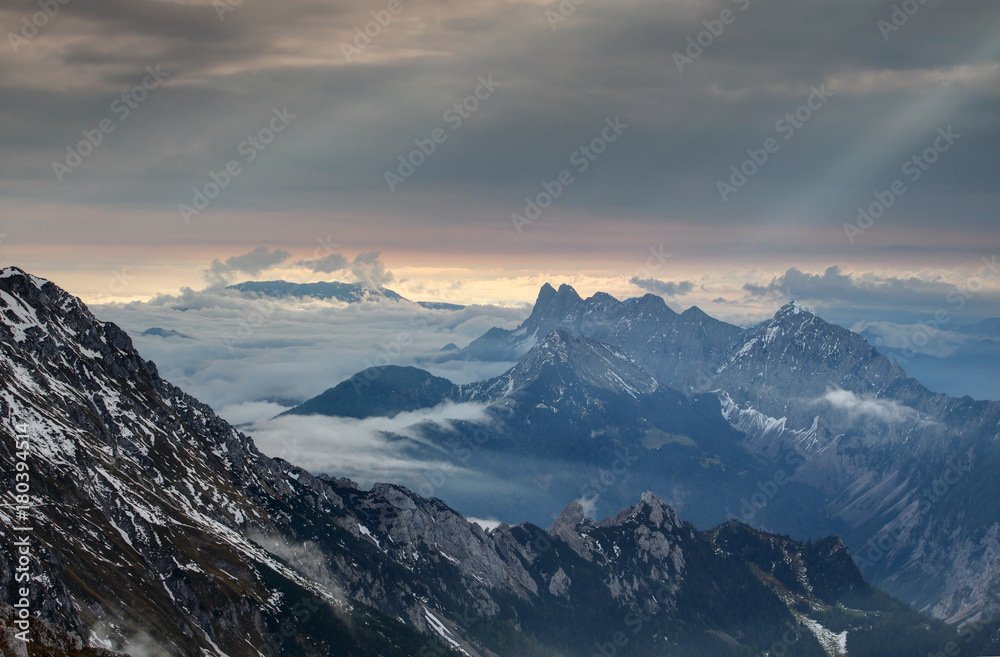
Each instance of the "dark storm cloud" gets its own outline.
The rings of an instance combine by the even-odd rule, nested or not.
[[[25,47],[43,60],[21,55],[0,61],[0,97],[3,191],[10,196],[73,202],[151,203],[173,208],[236,155],[241,142],[266,126],[272,107],[286,107],[300,117],[213,202],[212,208],[313,210],[334,203],[345,212],[376,213],[425,225],[503,222],[569,164],[570,155],[599,135],[605,118],[619,116],[631,128],[594,161],[550,212],[584,221],[614,216],[650,222],[667,214],[674,222],[725,225],[738,223],[840,225],[855,207],[898,175],[898,165],[944,123],[968,136],[897,207],[910,225],[934,226],[946,207],[969,229],[987,228],[994,219],[983,210],[995,205],[998,90],[996,3],[978,0],[957,5],[930,0],[886,41],[876,23],[891,14],[893,4],[840,0],[825,2],[658,2],[586,3],[552,29],[544,13],[558,3],[510,2],[462,3],[445,0],[410,3],[349,63],[339,44],[349,43],[380,6],[358,0],[241,4],[221,20],[210,3],[74,1]],[[55,182],[50,165],[105,115],[118,93],[136,82],[144,65],[160,64],[172,74],[62,185]],[[768,137],[777,137],[782,148],[725,204],[715,188]],[[788,142],[775,132],[775,123],[807,101],[813,87],[826,83],[834,95]],[[448,138],[392,193],[384,177],[439,128]],[[736,18],[680,72],[674,58],[727,8]],[[458,126],[444,119],[449,110],[475,93],[478,77],[492,75],[503,84]],[[8,8],[2,18],[12,26],[21,14]]]
[[[659,295],[672,297],[686,294],[694,289],[694,284],[690,281],[682,281],[678,282],[668,281],[662,281],[657,279],[633,277],[629,281],[629,283],[649,292]]]
[[[241,255],[229,257],[224,262],[217,259],[213,260],[209,268],[205,271],[205,278],[212,284],[225,284],[230,282],[233,274],[244,273],[252,277],[256,277],[264,271],[273,268],[287,260],[292,255],[287,251],[279,249],[271,250],[267,247],[261,246]]]
[[[753,296],[773,295],[791,299],[856,302],[860,300],[875,300],[883,304],[888,295],[903,295],[922,297],[929,295],[940,298],[953,288],[952,284],[941,282],[930,282],[917,278],[902,279],[893,277],[868,281],[857,280],[850,274],[843,274],[839,266],[831,266],[825,270],[823,274],[812,274],[803,272],[796,268],[791,268],[784,275],[772,279],[767,285],[745,284],[743,288]]]
[[[785,300],[799,300],[829,310],[834,321],[843,322],[853,316],[855,321],[861,321],[866,313],[882,309],[895,319],[912,319],[940,314],[948,316],[961,312],[968,317],[988,317],[996,314],[1000,298],[992,284],[1000,275],[1000,268],[994,256],[977,262],[958,283],[917,277],[882,277],[869,274],[860,276],[844,273],[836,266],[831,266],[821,274],[813,274],[793,268],[766,284],[746,283],[743,288],[752,298],[772,297]]]
[[[347,267],[349,260],[341,254],[337,253],[332,253],[315,260],[305,261],[301,261],[297,264],[301,266],[305,266],[315,273],[331,273],[343,270]]]

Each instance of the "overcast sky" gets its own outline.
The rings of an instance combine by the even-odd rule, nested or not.
[[[997,251],[1000,198],[1000,4],[993,0],[892,2],[759,0],[674,1],[390,0],[69,0],[48,17],[31,1],[4,2],[0,14],[6,34],[0,62],[0,258],[52,279],[90,302],[125,300],[251,278],[377,281],[416,298],[517,304],[532,301],[543,281],[574,283],[585,295],[603,288],[621,298],[653,290],[679,308],[693,304],[730,320],[760,317],[791,296],[829,309],[847,305],[878,320],[908,321],[946,306],[947,293],[976,279],[982,283],[964,313],[995,317],[997,283],[976,274]],[[536,217],[524,200],[544,193],[558,197]],[[858,225],[857,207],[881,202],[890,207]]]

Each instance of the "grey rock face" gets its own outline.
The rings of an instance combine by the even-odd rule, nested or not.
[[[492,655],[479,633],[508,640],[556,601],[566,623],[591,609],[574,606],[585,590],[615,615],[643,608],[665,627],[700,612],[681,605],[690,550],[702,555],[701,572],[711,582],[715,568],[737,569],[756,595],[773,601],[773,625],[780,626],[790,613],[743,562],[712,556],[708,538],[682,522],[659,498],[648,493],[633,507],[596,525],[573,504],[550,533],[526,524],[485,532],[437,499],[424,499],[404,488],[383,483],[366,492],[349,480],[310,474],[286,462],[261,455],[251,441],[202,404],[160,378],[154,365],[141,359],[119,327],[96,320],[81,302],[52,284],[10,267],[0,273],[0,456],[3,487],[13,487],[14,461],[25,455],[30,462],[32,507],[23,519],[0,506],[0,597],[10,599],[14,580],[18,520],[31,520],[32,574],[31,606],[45,621],[62,628],[66,655],[95,644],[117,648],[145,644],[171,655],[225,654],[233,657],[280,653],[292,647],[303,655],[326,654],[321,646],[336,642],[358,655],[409,656],[429,641],[460,646],[470,654]],[[657,385],[628,359],[602,345],[555,333],[551,354],[588,355],[571,367],[598,388],[623,394]],[[704,632],[733,630],[720,619]],[[617,359],[615,369],[596,366],[601,358]],[[732,582],[721,579],[712,585],[726,591]],[[373,628],[359,640],[357,628]]]
[[[712,319],[695,307],[679,315],[653,294],[621,302],[603,293],[582,300],[571,287],[542,287],[530,318],[512,332],[493,328],[459,355],[486,360],[527,359],[553,329],[596,341],[633,360],[659,384],[688,392],[715,392],[723,403],[724,416],[745,435],[745,446],[765,459],[790,458],[792,480],[814,487],[826,501],[817,511],[848,524],[847,539],[857,554],[870,553],[876,557],[860,561],[874,581],[919,607],[948,619],[1000,612],[1000,607],[987,591],[1000,590],[989,531],[1000,512],[1000,499],[988,494],[980,513],[965,513],[957,500],[983,499],[981,491],[994,489],[987,479],[1000,470],[996,441],[1000,439],[1000,403],[950,397],[929,391],[855,333],[824,321],[796,301],[783,306],[772,319],[746,330]],[[518,385],[509,378],[489,382],[494,396]],[[952,485],[941,482],[952,470],[963,472]],[[879,540],[891,546],[884,550],[874,546]],[[691,492],[710,496],[711,490]],[[946,493],[936,495],[935,484]]]

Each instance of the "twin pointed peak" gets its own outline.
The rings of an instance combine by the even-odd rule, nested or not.
[[[572,286],[564,284],[560,285],[557,291],[551,284],[546,282],[541,288],[535,303],[533,312],[537,312],[546,308],[554,302],[559,301],[563,304],[568,302],[572,303],[582,301],[582,299]]]
[[[624,508],[614,517],[607,517],[598,524],[603,527],[621,526],[633,520],[657,529],[665,528],[669,529],[680,525],[680,521],[674,509],[656,494],[650,491],[645,491],[635,505]],[[592,523],[588,518],[585,510],[580,501],[573,501],[566,506],[553,522],[549,531],[555,534],[565,529],[574,530],[578,525]]]
[[[680,526],[681,522],[673,508],[657,495],[649,490],[642,494],[638,503],[633,506],[621,510],[614,519],[608,518],[601,522],[601,526],[619,526],[633,521],[648,525],[656,529],[672,529]]]

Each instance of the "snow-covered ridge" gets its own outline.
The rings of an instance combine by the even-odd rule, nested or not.
[[[739,406],[726,391],[718,390],[714,393],[721,399],[723,415],[732,426],[746,434],[748,444],[752,446],[781,445],[806,453],[812,453],[818,446],[818,436],[819,416],[815,417],[811,426],[807,428],[789,428],[787,418],[774,418],[758,411],[749,405]]]

